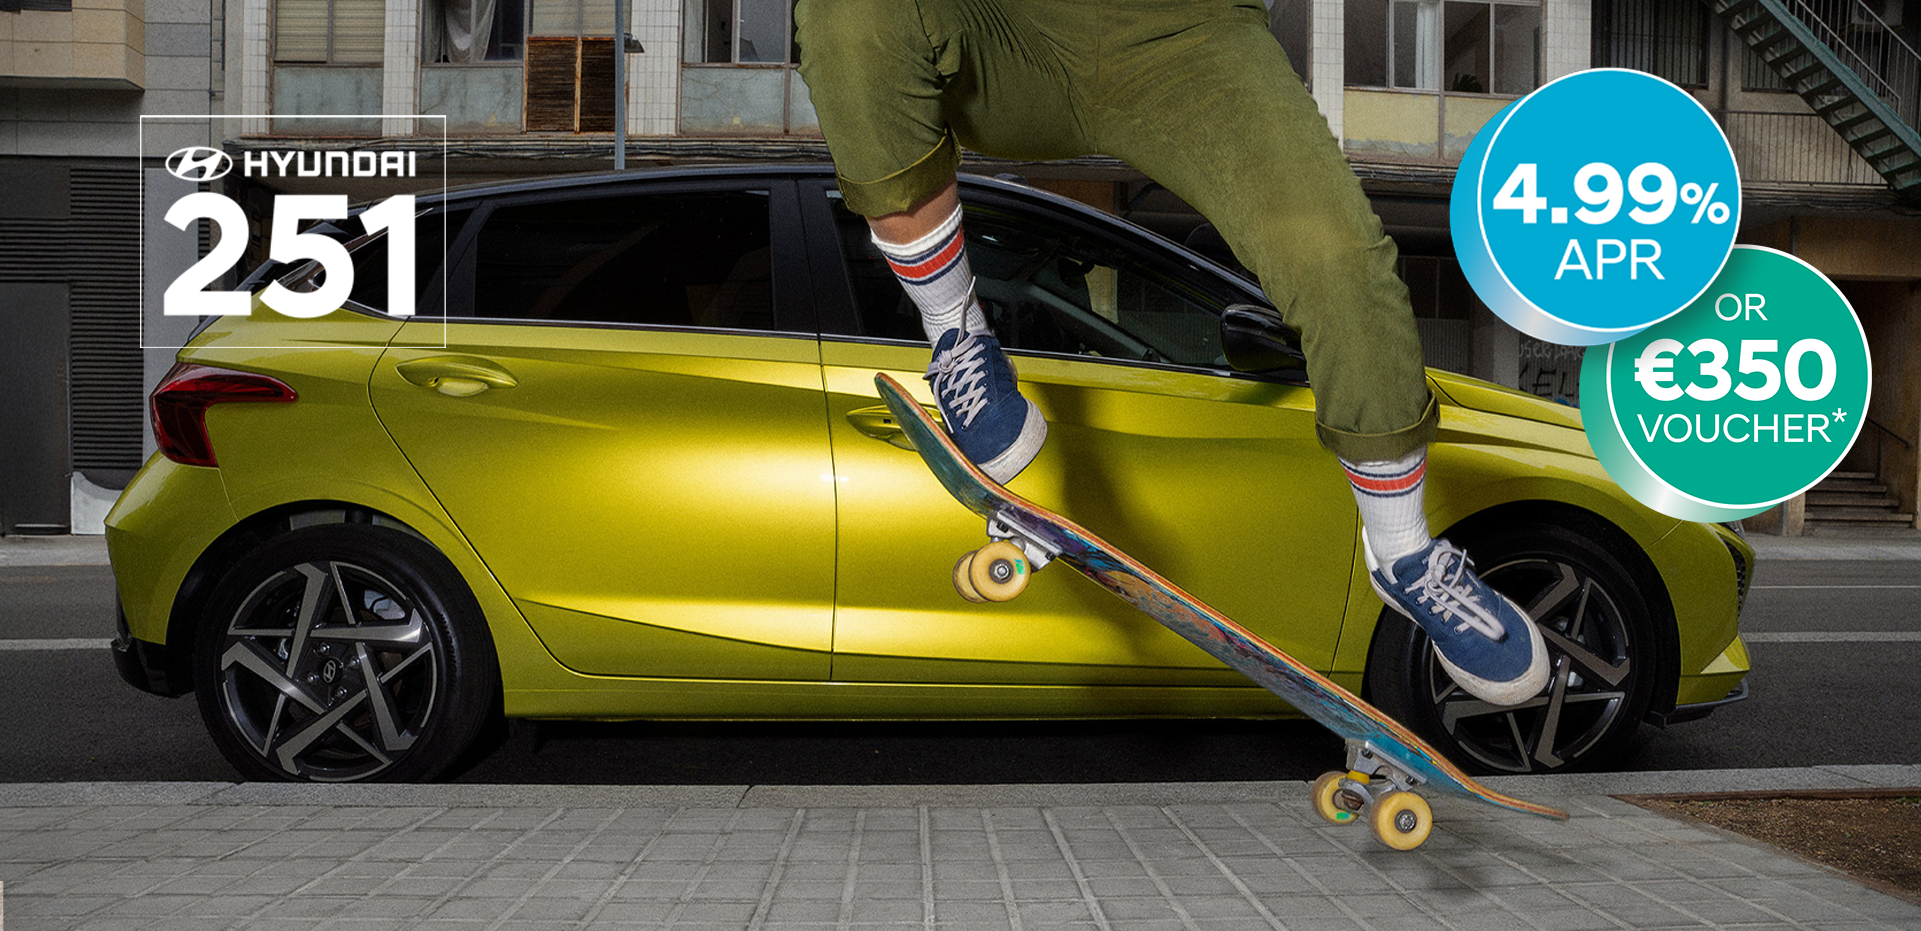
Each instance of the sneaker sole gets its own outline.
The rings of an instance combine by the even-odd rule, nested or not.
[[[1024,399],[1027,409],[1022,428],[1019,434],[1003,453],[986,463],[978,464],[981,470],[998,484],[1005,484],[1016,476],[1036,458],[1045,440],[1048,428],[1045,419],[1031,400]]]
[[[1549,670],[1544,641],[1537,624],[1509,597],[1500,595],[1530,627],[1531,653],[1527,672],[1516,679],[1505,682],[1496,682],[1469,673],[1452,663],[1437,646],[1433,646],[1433,653],[1449,676],[1460,686],[1474,696],[1495,705],[1506,706],[1518,705],[1540,693],[1548,684]],[[1419,629],[1419,622],[1382,588],[1374,574],[1379,567],[1366,542],[1363,528],[1362,546],[1371,586],[1385,605],[1405,617]]]

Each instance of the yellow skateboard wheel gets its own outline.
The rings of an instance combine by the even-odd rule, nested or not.
[[[1421,796],[1405,791],[1396,791],[1383,796],[1372,805],[1371,824],[1375,834],[1380,841],[1393,849],[1407,851],[1415,849],[1427,839],[1432,827],[1432,815],[1430,806]]]
[[[1320,776],[1313,785],[1311,795],[1315,811],[1326,821],[1336,824],[1350,824],[1356,822],[1358,815],[1356,811],[1345,807],[1342,790],[1339,784],[1346,774],[1338,771],[1331,771]]]
[[[1031,575],[1030,566],[1024,552],[1015,544],[1003,540],[993,542],[976,551],[968,567],[968,580],[980,597],[993,602],[1006,602],[1019,595],[1025,588]]]
[[[985,603],[987,599],[981,596],[970,581],[969,574],[972,563],[978,551],[969,551],[961,556],[955,566],[953,576],[953,583],[957,592],[966,600],[975,603]]]

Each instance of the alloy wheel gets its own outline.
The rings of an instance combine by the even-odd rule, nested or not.
[[[374,777],[392,767],[410,751],[433,716],[444,673],[436,636],[416,596],[370,568],[343,561],[310,559],[274,572],[252,589],[226,621],[218,662],[220,706],[234,734],[265,764],[285,777],[314,781],[353,781]]]
[[[1516,558],[1485,569],[1481,576],[1492,587],[1509,596],[1535,620],[1545,640],[1551,672],[1545,692],[1516,706],[1499,706],[1480,700],[1460,689],[1441,667],[1434,649],[1427,650],[1426,695],[1441,728],[1463,752],[1492,771],[1518,773],[1557,770],[1585,755],[1614,731],[1633,702],[1637,681],[1635,630],[1617,598],[1596,574],[1564,558]]]

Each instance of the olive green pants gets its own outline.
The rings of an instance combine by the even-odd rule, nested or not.
[[[955,175],[961,145],[994,156],[1036,161],[1098,153],[1122,159],[1191,204],[1213,223],[1303,341],[1322,444],[1350,462],[1398,458],[1432,439],[1437,420],[1406,288],[1395,273],[1396,253],[1318,110],[1270,32],[1259,0],[800,0],[796,12],[801,64],[849,208],[868,217],[901,212],[932,196]]]

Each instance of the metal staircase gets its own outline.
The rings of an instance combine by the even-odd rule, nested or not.
[[[1905,199],[1921,200],[1921,134],[1914,128],[1921,123],[1921,58],[1864,0],[1704,0],[1776,73]]]

